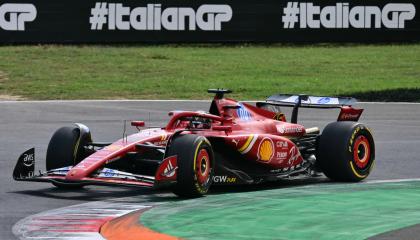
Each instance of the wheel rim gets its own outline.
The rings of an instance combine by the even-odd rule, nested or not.
[[[196,159],[196,169],[197,179],[199,183],[203,185],[204,184],[208,182],[210,175],[211,164],[210,163],[210,157],[206,149],[201,149]]]
[[[357,137],[353,149],[353,158],[357,167],[360,169],[364,169],[369,164],[371,155],[370,152],[370,145],[369,141],[365,136],[361,135],[362,136]]]

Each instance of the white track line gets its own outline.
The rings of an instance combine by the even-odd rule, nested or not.
[[[420,178],[410,178],[408,179],[398,179],[382,180],[370,180],[363,183],[365,183],[369,184],[380,183],[394,183],[407,182],[416,181],[420,181]]]

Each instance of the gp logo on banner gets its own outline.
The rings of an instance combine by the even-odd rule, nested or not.
[[[319,29],[319,28],[342,29],[354,28],[365,29],[375,28],[379,29],[383,27],[390,29],[404,29],[407,21],[413,20],[416,14],[416,9],[413,4],[403,3],[390,3],[385,5],[382,9],[377,6],[352,6],[348,3],[336,3],[336,5],[320,7],[308,2],[288,2],[286,7],[283,10],[283,15],[282,20],[285,28],[295,28],[295,23],[300,29],[308,28]]]
[[[61,44],[76,43],[227,43],[235,42],[288,43],[324,43],[328,42],[341,43],[362,43],[420,42],[420,16],[417,12],[420,7],[420,0],[285,0],[143,0],[58,0],[0,0],[0,44],[19,43],[57,43]]]
[[[197,10],[187,7],[173,7],[163,8],[161,4],[149,4],[145,7],[141,7],[131,8],[120,3],[116,3],[96,2],[95,6],[91,10],[91,16],[89,20],[91,26],[91,30],[102,30],[104,25],[106,30],[158,30],[184,31],[186,30],[195,31],[197,27],[204,31],[222,31],[222,22],[229,22],[232,17],[232,8],[228,5],[221,5],[205,4],[198,7]]]
[[[34,21],[37,15],[37,11],[36,7],[32,4],[13,4],[8,3],[0,5],[0,28],[4,30],[11,31],[25,31],[25,23]]]

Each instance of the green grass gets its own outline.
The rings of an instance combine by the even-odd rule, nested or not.
[[[221,87],[232,89],[236,92],[231,96],[241,99],[263,99],[272,93],[305,93],[321,95],[355,95],[367,100],[373,100],[399,97],[401,89],[411,93],[409,100],[420,101],[420,44],[408,45],[348,45],[344,46],[332,45],[289,46],[279,45],[220,45],[216,46],[182,45],[140,46],[67,46],[48,45],[34,46],[0,46],[0,94],[18,96],[28,99],[208,99],[209,95],[205,94],[205,89]]]

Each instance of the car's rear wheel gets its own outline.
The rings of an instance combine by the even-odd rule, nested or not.
[[[317,160],[321,169],[328,178],[337,181],[345,181],[356,182],[365,179],[370,173],[374,166],[375,156],[375,147],[372,135],[369,129],[364,124],[353,122],[335,122],[327,125],[321,135],[318,144]]]
[[[176,195],[188,198],[204,196],[208,191],[212,183],[215,163],[214,156],[210,142],[204,136],[190,135],[183,135],[175,138],[171,143],[167,152],[167,156],[177,155],[177,163],[178,167],[177,172],[177,182],[173,190]]]
[[[80,138],[81,132],[78,127],[62,127],[55,132],[52,137],[49,143],[47,151],[46,160],[46,167],[47,171],[49,170],[61,168],[70,166],[74,166],[80,162],[84,157],[83,146],[86,142],[90,136],[81,136]],[[77,183],[61,183],[58,181],[51,183],[57,187],[70,189],[73,188],[80,188],[84,186]]]

